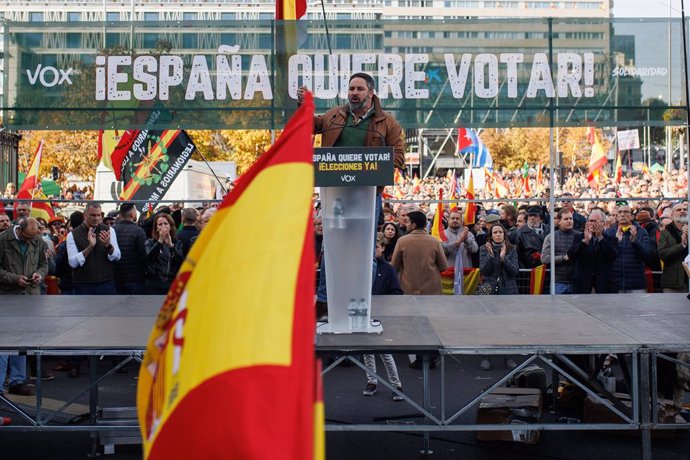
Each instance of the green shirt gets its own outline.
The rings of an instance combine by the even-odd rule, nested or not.
[[[370,109],[361,120],[355,125],[355,118],[353,115],[348,117],[346,125],[334,145],[336,147],[343,147],[364,146],[371,121],[374,111]]]

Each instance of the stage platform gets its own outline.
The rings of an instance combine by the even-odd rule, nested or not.
[[[532,296],[373,296],[371,317],[382,321],[382,334],[317,334],[317,351],[327,353],[334,351],[362,367],[355,355],[364,352],[418,353],[424,356],[423,382],[424,396],[422,402],[406,401],[426,417],[426,423],[409,427],[410,431],[432,431],[502,429],[498,427],[458,424],[457,419],[491,389],[501,385],[513,374],[531,363],[545,364],[567,375],[582,376],[577,369],[565,368],[560,360],[568,355],[610,353],[630,354],[632,363],[633,411],[619,411],[624,423],[605,425],[606,429],[635,429],[641,431],[644,459],[649,451],[649,430],[656,428],[654,409],[650,412],[651,384],[648,374],[656,368],[650,364],[650,356],[671,351],[690,350],[690,303],[683,294],[614,294],[608,295]],[[25,353],[39,356],[56,354],[112,355],[129,355],[129,359],[138,359],[144,349],[163,296],[3,296],[0,308],[0,349],[10,353]],[[510,354],[527,354],[528,359],[465,407],[449,416],[443,406],[434,411],[428,404],[431,387],[429,381],[429,360],[432,355],[475,354]],[[400,426],[390,427],[375,425],[328,427],[333,430],[401,430]],[[601,429],[601,426],[537,424],[533,429]],[[441,401],[445,391],[452,391],[452,385],[445,385],[441,371]],[[621,408],[614,402],[608,402],[611,409]],[[33,427],[49,429],[38,421]],[[90,392],[98,385],[94,380]],[[92,393],[92,403],[98,400]]]
[[[608,295],[536,296],[374,296],[372,302],[372,318],[380,319],[385,329],[383,334],[319,335],[317,347],[321,349],[414,351],[419,350],[443,350],[447,352],[471,352],[477,349],[546,350],[567,348],[625,350],[642,347],[690,350],[690,303],[683,294],[613,294]],[[3,296],[0,308],[0,349],[47,351],[67,348],[77,350],[143,350],[163,298],[158,296]]]

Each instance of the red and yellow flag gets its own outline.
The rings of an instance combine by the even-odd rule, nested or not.
[[[421,192],[421,184],[419,179],[415,173],[413,180],[412,192],[415,194],[417,194]]]
[[[615,182],[616,184],[620,184],[622,179],[622,164],[620,152],[617,152],[617,156],[615,168]]]
[[[437,205],[437,209],[435,213],[431,229],[431,235],[444,242],[448,241],[443,224],[443,217],[444,207],[442,202],[443,198],[443,188],[439,192],[439,202]]]
[[[530,273],[530,295],[541,295],[543,292],[545,277],[545,270],[546,266],[543,264],[532,269]]]
[[[603,148],[596,133],[593,128],[589,128],[588,139],[593,139],[588,171],[588,181],[591,186],[598,187],[598,180],[601,169],[606,165],[607,159]]]
[[[504,180],[500,176],[497,172],[494,171],[493,175],[494,193],[495,197],[500,198],[505,198],[508,194],[508,187]]]
[[[145,459],[220,458],[310,459],[323,450],[323,409],[316,403],[317,374],[314,356],[314,249],[311,202],[313,190],[312,139],[314,103],[311,94],[307,94],[303,105],[298,109],[275,144],[241,178],[192,247],[164,301],[149,340],[139,376],[137,403]],[[232,418],[231,422],[208,423],[224,414]],[[282,230],[278,235],[273,231],[275,219],[280,219]],[[253,216],[253,225],[240,225],[247,215]],[[270,202],[272,207],[257,211],[256,204]],[[276,183],[289,193],[275,194]],[[280,261],[280,276],[275,276],[275,261]]]
[[[43,192],[39,175],[39,171],[44,143],[45,142],[41,141],[35,153],[26,176],[16,196],[19,199],[47,199]],[[31,202],[31,216],[36,218],[38,217],[42,218],[47,222],[51,217],[55,216],[54,210],[49,202]]]
[[[121,136],[119,130],[99,130],[98,141],[98,147],[97,152],[99,161],[109,169],[113,170],[113,168],[111,156],[113,152],[118,145]]]
[[[472,202],[468,202],[465,207],[464,214],[464,224],[469,226],[475,222],[476,211],[477,207],[476,203]],[[470,168],[469,172],[470,174],[468,184],[466,191],[466,200],[473,200],[475,199],[473,178],[472,174],[472,170]]]
[[[276,0],[276,7],[275,20],[296,20],[301,18],[306,12],[307,7],[306,0]]]
[[[401,173],[400,169],[396,168],[394,168],[394,185],[398,186],[404,184],[404,180]]]

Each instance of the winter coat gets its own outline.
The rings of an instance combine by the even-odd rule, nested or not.
[[[147,262],[145,245],[147,240],[145,231],[138,225],[133,222],[127,220],[123,220],[115,223],[112,227],[116,230],[118,244],[121,254],[120,259],[115,262],[114,269],[115,280],[120,283],[135,282],[142,282],[145,276]]]
[[[586,245],[582,237],[574,239],[568,253],[568,258],[575,261],[575,268],[573,280],[573,293],[582,294],[590,294],[593,288],[596,293],[617,293],[618,289],[613,270],[613,264],[618,255],[618,247],[616,238],[605,233],[600,241],[594,235]]]
[[[440,273],[447,269],[447,261],[442,249],[441,242],[423,230],[414,230],[409,234],[404,236],[399,239],[394,251],[391,264],[398,271],[403,291],[408,295],[438,295],[442,294],[441,278]]]
[[[43,280],[48,273],[48,264],[45,254],[45,243],[40,235],[33,238],[27,242],[27,249],[23,257],[19,247],[19,242],[15,233],[16,227],[11,227],[6,231],[0,233],[0,294],[18,294],[37,295],[41,294],[41,283],[30,284],[25,288],[20,288],[17,284],[19,276],[23,275],[29,278],[35,273],[39,274]]]
[[[646,230],[634,221],[633,225],[637,228],[637,235],[635,241],[631,241],[631,234],[630,230],[623,232],[623,238],[619,243],[616,237],[617,227],[611,227],[603,233],[610,238],[614,238],[618,246],[618,255],[613,264],[613,273],[617,281],[618,291],[646,289],[645,269],[645,265],[651,262],[657,257],[649,240],[649,236]]]
[[[146,241],[146,255],[147,259],[146,276],[146,281],[147,285],[156,286],[169,286],[173,280],[184,259],[182,242],[178,240],[174,239],[172,248],[165,244],[162,244],[156,240],[150,239]]]
[[[479,265],[480,271],[483,277],[482,283],[489,283],[493,285],[498,280],[499,289],[497,294],[504,295],[519,294],[516,279],[519,269],[517,253],[514,247],[507,251],[506,255],[503,261],[500,260],[500,246],[493,245],[493,255],[488,252],[486,246],[482,246],[479,251],[479,256],[480,260]]]
[[[395,270],[389,263],[380,258],[376,260],[376,271],[372,288],[372,295],[402,295],[403,291],[401,287],[397,272]]]
[[[528,225],[524,225],[515,232],[515,244],[517,248],[519,264],[520,268],[534,268],[541,264],[541,253],[544,239],[547,234],[548,230],[544,225],[541,226],[542,232],[541,236],[535,230],[531,229]]]
[[[366,130],[365,147],[394,146],[394,166],[400,169],[405,169],[404,143],[402,130],[399,124],[392,115],[382,110],[378,97],[374,95],[371,100],[374,107],[374,115]],[[332,108],[322,115],[314,116],[314,134],[322,134],[322,147],[333,147],[346,124],[350,113],[349,104]]]
[[[688,249],[682,245],[682,235],[680,230],[676,227],[674,223],[670,223],[660,235],[659,246],[659,255],[664,264],[661,280],[661,288],[684,289],[688,289],[688,278],[682,266],[682,263],[688,253]]]

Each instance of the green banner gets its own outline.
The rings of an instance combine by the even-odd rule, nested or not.
[[[585,20],[564,19],[490,20],[424,21],[330,21],[328,31],[321,21],[303,21],[285,24],[272,21],[79,24],[77,31],[65,23],[7,23],[5,27],[5,79],[3,116],[6,126],[15,129],[106,129],[141,128],[153,105],[167,109],[172,116],[158,122],[157,128],[280,129],[295,107],[297,87],[305,85],[313,90],[319,111],[346,102],[349,75],[362,70],[374,75],[383,108],[394,114],[404,128],[426,128],[530,126],[682,124],[674,109],[684,109],[681,25],[679,20]]]

